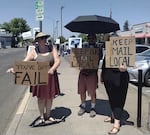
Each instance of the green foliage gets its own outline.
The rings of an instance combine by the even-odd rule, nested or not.
[[[3,29],[4,29],[8,32],[11,33],[10,28],[10,24],[6,22],[2,23],[4,24],[1,24],[0,28]]]
[[[87,42],[87,34],[84,34],[82,33],[77,36],[82,38],[82,42]],[[97,42],[102,42],[104,39],[103,40],[104,36],[103,34],[96,34],[97,40]]]
[[[97,34],[97,42],[104,42],[105,39],[104,38],[105,34]]]
[[[129,31],[129,27],[128,20],[126,20],[124,24],[123,29],[125,31]]]
[[[57,38],[61,39],[60,40],[60,43],[64,43],[66,41],[65,37],[61,36]]]
[[[17,37],[24,32],[29,31],[31,29],[27,23],[26,20],[25,20],[22,18],[15,18],[11,20],[9,21],[11,22],[6,22],[4,23],[0,26],[1,28],[6,30],[6,31],[10,33],[14,36]]]
[[[82,33],[77,36],[81,38],[82,38],[82,42],[87,42],[87,34],[84,34]]]
[[[77,36],[73,35],[69,37],[74,38]]]

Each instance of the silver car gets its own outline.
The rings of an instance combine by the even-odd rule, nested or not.
[[[142,71],[142,81],[146,86],[150,86],[150,49],[149,49],[145,51],[136,55],[136,59],[135,66],[136,67],[128,68],[128,70],[130,77],[130,81],[134,82],[138,82],[138,70],[141,69]]]

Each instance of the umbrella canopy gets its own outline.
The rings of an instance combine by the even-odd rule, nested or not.
[[[93,33],[97,34],[106,33],[114,32],[118,30],[120,30],[119,24],[116,21],[109,17],[100,16],[96,15],[88,15],[84,16],[79,16],[66,25],[64,27],[73,32],[86,33],[86,34]]]

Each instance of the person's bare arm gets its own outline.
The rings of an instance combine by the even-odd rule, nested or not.
[[[34,59],[36,54],[35,49],[32,49],[27,55],[24,59],[23,61],[29,61]]]
[[[53,49],[53,53],[52,51],[54,59],[54,63],[52,67],[49,69],[48,73],[53,74],[55,70],[59,67],[61,60],[60,62],[60,57],[59,56],[56,48],[54,46]]]

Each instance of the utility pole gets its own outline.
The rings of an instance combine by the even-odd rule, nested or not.
[[[56,38],[58,38],[58,25],[59,21],[57,19],[56,24]]]
[[[55,39],[55,20],[53,20],[53,39]]]
[[[110,5],[110,18],[112,18],[112,5]]]
[[[40,32],[42,32],[42,21],[39,21],[39,24]]]
[[[62,11],[64,7],[65,6],[61,6],[61,38],[63,34],[62,33]]]

